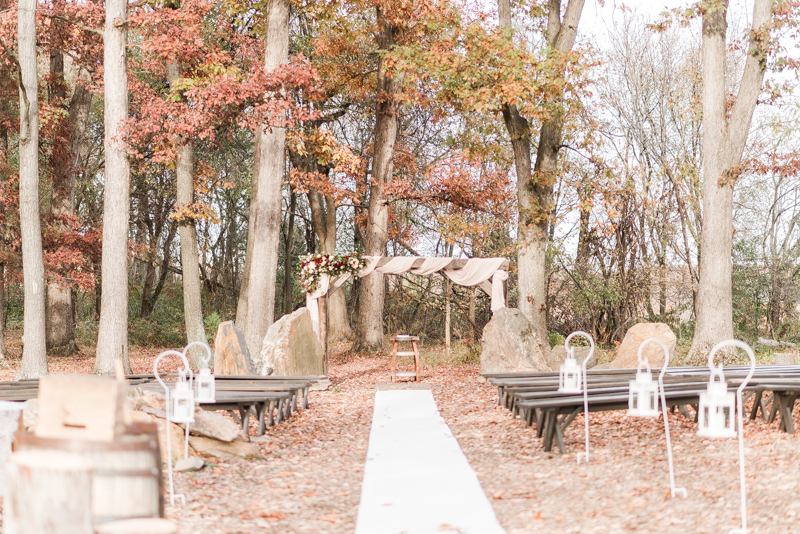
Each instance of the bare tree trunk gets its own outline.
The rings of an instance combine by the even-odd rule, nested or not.
[[[96,374],[114,374],[114,360],[121,355],[126,372],[130,372],[128,352],[128,239],[130,208],[130,167],[125,148],[120,141],[113,139],[118,135],[120,122],[128,118],[128,87],[126,66],[127,18],[127,0],[106,0],[106,13],[104,39],[104,63],[105,173],[102,266],[102,295],[97,348],[94,370]]]
[[[45,334],[45,295],[43,255],[39,208],[39,169],[38,165],[39,121],[35,14],[36,0],[20,0],[18,6],[18,37],[20,72],[20,79],[19,195],[24,285],[24,320],[23,355],[18,378],[34,378],[48,374]]]
[[[292,264],[291,260],[293,236],[295,221],[295,215],[297,195],[293,188],[290,195],[289,215],[288,219],[286,240],[284,246],[285,251],[283,297],[283,303],[282,310],[284,315],[292,312]]]
[[[53,170],[53,186],[52,213],[56,216],[71,216],[74,212],[74,201],[78,162],[81,153],[92,97],[85,84],[85,75],[81,77],[75,88],[69,104],[67,122],[69,137],[64,157],[56,161]],[[73,317],[72,288],[66,284],[49,283],[47,287],[46,300],[46,342],[48,355],[68,356],[79,350],[75,341],[75,323]],[[63,86],[63,54],[51,52],[51,73],[62,81],[58,85]],[[62,90],[61,94],[53,95],[61,98],[65,96]]]
[[[563,101],[556,99],[551,104],[551,118],[542,122],[535,164],[531,173],[530,125],[514,105],[503,105],[503,118],[510,136],[515,159],[518,185],[519,225],[518,234],[519,246],[517,255],[518,269],[518,307],[532,324],[537,334],[542,350],[549,350],[547,330],[547,271],[546,256],[549,237],[548,229],[553,212],[553,189],[558,169],[558,154],[562,145],[563,115]],[[562,21],[561,0],[548,0],[548,22],[546,35],[548,46],[554,54],[565,55],[572,49],[585,0],[569,0]],[[512,31],[510,0],[497,0],[501,27]],[[552,76],[565,76],[563,69]]]
[[[445,309],[445,344],[446,352],[449,353],[451,348],[451,295],[450,280],[444,276]]]
[[[247,240],[244,264],[240,282],[239,295],[237,306],[235,323],[240,329],[244,327],[247,319],[250,269],[254,240],[250,238],[254,233],[254,223],[255,219],[253,215],[254,203],[254,199],[258,197],[258,180],[260,163],[258,155],[261,153],[261,136],[256,133],[254,145],[253,178],[251,182],[250,200],[250,206],[248,210],[248,219]]]
[[[334,254],[336,250],[337,229],[336,224],[336,207],[334,198],[330,196],[323,196],[316,191],[309,191],[308,197],[312,218],[312,226],[319,240],[323,253]],[[328,302],[328,341],[335,341],[352,338],[352,331],[347,314],[346,302],[343,290],[339,290],[329,295]]]
[[[194,219],[184,218],[179,223],[184,315],[187,343],[198,342],[207,342],[202,313],[202,295],[196,230]],[[186,207],[194,203],[194,153],[191,141],[179,137],[178,144],[176,208]],[[200,368],[206,352],[198,346],[192,348],[189,353],[190,363],[193,368]],[[180,77],[180,69],[178,64],[168,62],[166,66],[167,78],[171,87]]]
[[[378,68],[377,94],[375,136],[365,248],[366,255],[385,256],[388,237],[389,208],[384,189],[392,180],[394,150],[398,128],[398,104],[395,97],[402,89],[403,72],[388,72],[381,57]],[[356,334],[353,350],[360,352],[371,352],[383,349],[383,314],[385,287],[383,273],[374,272],[361,279]],[[387,22],[379,7],[377,13],[379,31],[377,38],[379,50],[388,51],[393,47],[398,29]]]
[[[6,359],[7,351],[5,341],[5,316],[4,312],[5,308],[5,263],[0,261],[0,366]],[[0,125],[0,153],[2,157],[7,159],[8,143],[8,131],[6,127]],[[6,205],[0,201],[0,214],[4,214],[6,210]],[[9,178],[4,173],[0,175],[0,180],[4,181]],[[5,250],[5,243],[0,240],[0,250]]]
[[[247,309],[244,324],[244,334],[248,348],[256,354],[261,350],[261,344],[267,330],[274,320],[274,313],[279,242],[280,238],[282,186],[285,167],[285,128],[265,124],[255,133],[260,139],[256,144],[258,151],[254,156],[257,163],[257,171],[253,175],[254,189],[250,210],[252,229],[248,237],[248,259],[250,263],[247,284]],[[265,70],[269,72],[288,61],[289,23],[289,0],[273,0],[269,3],[265,55]]]
[[[697,319],[695,333],[687,361],[693,364],[703,364],[711,347],[720,341],[733,338],[732,271],[731,261],[733,229],[732,221],[734,173],[741,160],[766,68],[767,26],[770,22],[773,0],[755,0],[753,7],[753,30],[750,37],[749,50],[737,96],[729,118],[727,118],[726,71],[727,0],[722,0],[720,9],[708,10],[703,17],[703,221],[701,235],[700,277],[696,305]]]
[[[476,307],[476,289],[474,286],[469,288],[469,300],[468,315],[469,329],[468,331],[469,341],[471,344],[476,342],[476,327],[475,323]]]

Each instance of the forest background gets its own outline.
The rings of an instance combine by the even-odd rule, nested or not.
[[[600,344],[612,348],[637,321],[660,321],[670,324],[686,350],[694,337],[699,313],[729,315],[733,336],[752,342],[759,337],[800,342],[800,127],[796,82],[798,4],[790,0],[681,3],[661,14],[620,4],[585,7],[582,1],[483,2],[402,0],[253,1],[165,0],[126,2],[0,0],[0,260],[3,358],[22,358],[19,343],[5,345],[28,325],[25,285],[40,277],[47,289],[40,314],[48,358],[93,351],[103,333],[103,301],[123,302],[125,333],[99,345],[96,372],[109,372],[108,355],[132,345],[179,347],[194,339],[211,339],[220,321],[235,320],[256,352],[271,321],[305,304],[298,273],[302,255],[318,253],[510,258],[509,307],[520,307],[550,346],[577,328],[590,332]],[[483,326],[491,319],[489,298],[479,290],[452,285],[441,277],[381,277],[350,282],[330,303],[330,338],[352,340],[360,351],[382,346],[382,333],[415,333],[427,343],[462,343],[474,358]],[[22,110],[35,97],[37,109],[35,216],[40,223],[43,275],[23,276],[25,209],[32,199],[24,148],[31,138]],[[706,246],[706,286],[730,265],[729,306],[702,297],[702,242],[728,235],[729,250]],[[741,138],[741,158],[725,145],[707,147],[711,104],[719,106],[718,119],[731,125],[725,143]],[[109,213],[123,232],[128,268],[101,269],[112,246]],[[26,338],[22,375],[34,376],[48,370],[44,347],[36,354],[32,335]],[[704,227],[704,196],[732,218],[719,235]],[[609,14],[601,37],[584,12],[592,8]],[[727,17],[716,64],[712,62],[712,29]],[[721,63],[716,104],[703,79]],[[33,41],[22,34],[22,16],[35,8]],[[723,327],[705,327],[704,342],[725,333]],[[704,186],[730,198],[712,202]],[[125,59],[112,74],[109,56]],[[121,118],[109,132],[110,111]],[[125,163],[128,175],[112,170]]]

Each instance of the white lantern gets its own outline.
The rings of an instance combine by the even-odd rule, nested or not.
[[[732,438],[737,436],[734,424],[735,404],[736,395],[728,390],[722,371],[722,364],[717,368],[712,368],[710,379],[706,392],[701,392],[699,399],[698,436],[708,438]],[[719,377],[719,381],[715,381],[715,377]]]
[[[194,422],[194,395],[189,383],[183,371],[179,372],[179,379],[172,393],[170,421],[177,423],[189,423]]]
[[[628,415],[636,417],[654,417],[658,415],[658,383],[653,381],[649,367],[643,368],[640,366],[637,372],[636,379],[630,382],[629,389],[629,406]]]
[[[564,362],[560,367],[559,384],[558,392],[565,393],[580,393],[582,390],[582,369],[574,357],[574,352],[569,350],[568,355]]]
[[[215,403],[215,379],[208,368],[203,368],[199,370],[199,375],[195,376],[195,393],[197,402],[202,403]]]

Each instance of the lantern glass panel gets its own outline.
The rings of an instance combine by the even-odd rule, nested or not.
[[[735,392],[729,392],[721,372],[712,373],[711,380],[708,385],[707,391],[700,394],[699,401],[698,428],[697,435],[701,437],[720,439],[736,437],[737,433],[734,425],[735,421]],[[721,382],[714,381],[717,376]]]
[[[195,376],[196,394],[196,400],[200,403],[215,403],[215,379],[208,368],[205,368],[200,370],[199,375]]]
[[[194,421],[194,395],[188,383],[184,381],[179,381],[176,384],[172,399],[172,414],[171,421],[177,423],[189,423]]]
[[[658,383],[653,381],[651,373],[640,369],[637,373],[636,380],[630,381],[629,390],[629,406],[628,415],[636,417],[653,417],[658,415],[658,403],[657,399],[658,387]]]
[[[582,390],[581,385],[582,369],[574,358],[569,356],[560,367],[559,383],[560,382],[559,392],[568,393],[580,393]]]

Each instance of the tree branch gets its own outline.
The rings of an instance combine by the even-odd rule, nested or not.
[[[745,145],[754,111],[762,86],[763,80],[766,70],[766,59],[769,36],[769,26],[774,0],[755,0],[753,8],[753,22],[750,36],[748,53],[738,94],[732,110],[728,130],[728,139],[731,150],[729,157],[734,156],[738,162]]]

